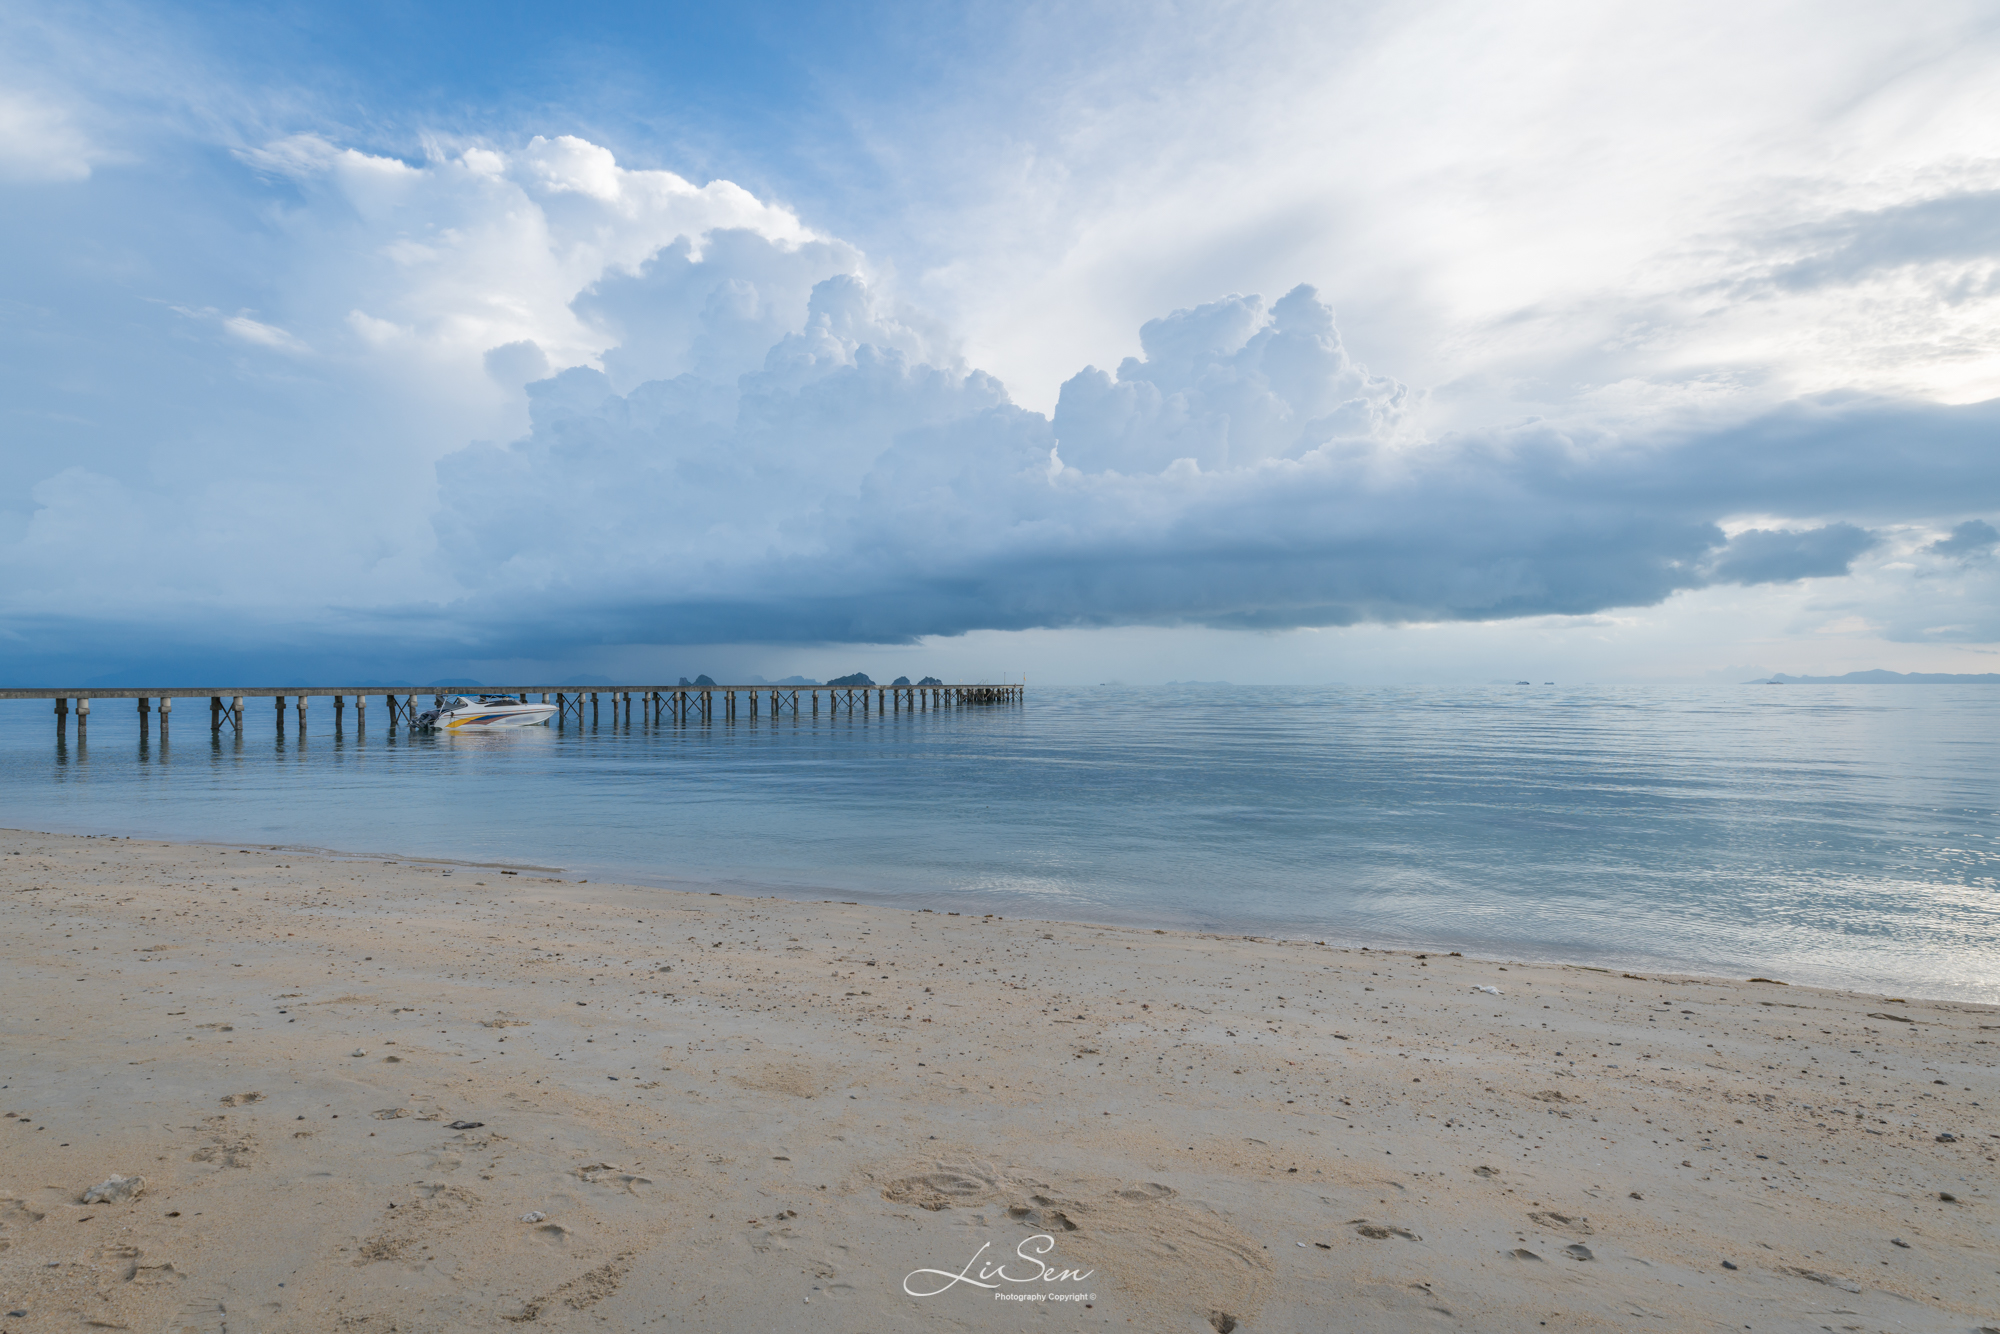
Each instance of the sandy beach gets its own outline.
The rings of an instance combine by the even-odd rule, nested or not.
[[[1,833],[0,1330],[433,1331],[522,1328],[854,1331],[1097,1327],[1159,1331],[1723,1329],[1959,1332],[2000,1325],[1999,1009],[1735,979],[1668,976],[1254,939],[580,883],[525,868],[332,857],[278,849]]]

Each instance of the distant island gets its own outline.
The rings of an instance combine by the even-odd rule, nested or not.
[[[1837,676],[1797,676],[1779,673],[1767,678],[1757,679],[1744,684],[1967,684],[2000,685],[2000,674],[1901,673],[1876,669],[1848,673]]]

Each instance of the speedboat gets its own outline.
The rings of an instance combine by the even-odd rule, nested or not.
[[[483,695],[476,698],[461,695],[444,702],[441,707],[419,712],[414,721],[417,726],[450,731],[493,730],[537,725],[546,722],[557,710],[554,704],[524,702],[508,695]]]

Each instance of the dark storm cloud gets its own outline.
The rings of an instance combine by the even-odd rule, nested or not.
[[[1755,584],[1796,581],[1805,578],[1835,576],[1847,573],[1854,558],[1876,543],[1875,535],[1850,524],[1838,523],[1800,531],[1751,529],[1735,534],[1708,568],[1708,577],[1715,583]]]

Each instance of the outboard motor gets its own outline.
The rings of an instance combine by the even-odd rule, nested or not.
[[[416,714],[413,720],[413,728],[434,729],[440,719],[447,710],[447,701],[442,695],[434,697],[433,707]],[[453,700],[453,706],[463,701]]]

